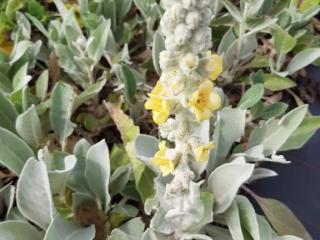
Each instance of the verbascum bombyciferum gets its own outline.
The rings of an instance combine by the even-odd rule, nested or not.
[[[212,1],[206,0],[163,0],[165,12],[161,20],[161,30],[165,38],[165,50],[160,53],[160,66],[162,71],[161,76],[145,103],[145,108],[151,110],[154,122],[159,125],[160,136],[164,139],[160,144],[158,151],[150,161],[161,173],[156,182],[156,198],[159,206],[151,222],[151,227],[163,234],[172,235],[177,239],[183,239],[186,233],[196,233],[204,225],[212,220],[212,204],[208,213],[205,212],[206,205],[212,197],[200,192],[201,181],[196,183],[196,179],[203,170],[210,151],[215,144],[197,133],[201,129],[221,106],[221,98],[215,87],[215,81],[223,71],[222,60],[220,56],[213,54],[210,50],[212,42],[209,25],[212,15],[211,5]]]

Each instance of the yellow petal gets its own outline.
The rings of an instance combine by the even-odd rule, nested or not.
[[[199,91],[197,91],[193,93],[189,101],[189,105],[193,107],[196,107],[199,97]]]
[[[161,99],[160,99],[156,97],[150,97],[145,103],[145,105],[144,105],[146,109],[151,110],[157,110],[161,109],[161,103],[162,103]]]
[[[209,156],[209,151],[215,146],[211,143],[207,144],[205,144],[198,147],[195,151],[195,156],[197,161],[199,161],[204,162],[208,160]]]
[[[221,56],[214,54],[212,56],[211,52],[208,52],[207,57],[208,57],[206,65],[206,68],[208,72],[209,78],[214,81],[215,80],[220,76],[223,71],[223,62]]]
[[[201,94],[206,95],[210,94],[213,88],[213,83],[211,81],[207,80],[203,82],[199,87],[199,91]]]
[[[169,159],[165,157],[166,148],[166,144],[165,141],[162,141],[159,145],[159,150],[155,155],[151,162],[156,166],[159,168],[163,175],[164,176],[165,176],[173,172],[175,168],[175,166],[174,162]]]
[[[168,118],[169,114],[161,112],[154,111],[152,112],[153,120],[154,122],[159,125],[165,122],[166,122],[166,121]]]
[[[166,150],[166,142],[165,141],[161,141],[159,145],[159,151],[164,154]]]
[[[162,95],[164,91],[164,88],[160,81],[158,81],[151,93],[151,94],[158,95]]]
[[[212,114],[212,111],[218,109],[220,106],[220,98],[214,91],[212,82],[208,80],[206,80],[200,85],[198,90],[192,94],[192,95],[189,101],[189,105],[193,108],[197,121],[199,121],[206,120],[210,118]]]

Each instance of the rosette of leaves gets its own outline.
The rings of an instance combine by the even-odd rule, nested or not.
[[[1,113],[0,132],[1,137],[0,158],[1,165],[6,167],[15,175],[19,177],[17,182],[13,179],[0,189],[1,211],[5,221],[0,223],[1,236],[17,239],[23,239],[27,235],[29,239],[105,239],[112,229],[131,217],[136,217],[139,210],[126,202],[130,200],[136,201],[135,192],[124,193],[131,174],[131,165],[124,164],[116,168],[111,169],[108,146],[104,140],[92,145],[84,139],[78,140],[71,154],[67,151],[67,138],[72,134],[74,125],[71,121],[72,107],[74,103],[74,94],[71,87],[65,83],[60,82],[54,87],[51,99],[52,104],[47,114],[43,112],[41,106],[32,105],[20,114],[5,93],[0,92]],[[55,138],[61,143],[62,149],[55,144]],[[49,120],[49,127],[45,124],[47,116]],[[117,201],[111,203],[112,197],[116,197]],[[49,135],[53,129],[54,136]],[[119,197],[124,199],[118,203]]]
[[[92,85],[97,81],[96,73],[101,57],[103,56],[103,52],[106,47],[110,28],[110,21],[100,17],[99,23],[94,30],[89,31],[87,38],[83,32],[76,18],[72,9],[68,10],[62,2],[58,0],[54,1],[59,11],[62,21],[58,19],[50,21],[48,32],[49,43],[53,46],[55,53],[58,58],[59,64],[75,83],[85,89]]]
[[[45,9],[43,5],[41,5],[38,1],[34,0],[7,0],[2,2],[0,5],[0,45],[2,50],[4,47],[11,43],[10,38],[10,33],[17,23],[15,21],[15,16],[18,11],[25,11],[36,18],[40,21],[45,22],[48,18],[48,14]]]
[[[113,206],[111,211],[111,197],[123,190],[128,180],[130,168],[126,167],[117,169],[110,177],[110,164],[108,148],[104,140],[92,146],[83,139],[76,143],[73,156],[62,152],[49,152],[46,148],[38,151],[38,160],[29,146],[16,135],[1,128],[1,137],[6,137],[9,144],[20,144],[18,148],[7,148],[5,153],[3,144],[1,150],[1,162],[4,155],[11,160],[11,164],[19,165],[19,178],[17,184],[8,184],[0,190],[0,196],[5,206],[5,221],[0,223],[1,236],[9,238],[20,239],[26,238],[31,239],[82,239],[86,240],[97,239],[105,239],[112,227],[120,222],[130,217],[135,217],[138,211],[132,206],[128,205],[124,202]],[[66,193],[64,189],[70,189]]]
[[[266,120],[270,118],[283,115],[288,108],[288,103],[292,105],[292,101],[287,101],[284,96],[288,96],[298,106],[304,103],[299,94],[299,85],[298,80],[306,78],[303,69],[310,64],[318,65],[318,60],[320,56],[320,51],[316,25],[314,18],[320,10],[319,1],[313,1],[249,1],[243,0],[234,2],[225,0],[216,2],[215,15],[212,22],[217,52],[223,55],[225,70],[219,82],[227,88],[230,82],[242,84],[242,92],[247,89],[245,96],[231,96],[237,100],[230,103],[236,105],[238,101],[250,109],[251,121],[261,118]],[[296,149],[301,147],[319,127],[319,118],[308,114],[295,133],[290,143],[282,149]],[[264,92],[260,83],[265,87]],[[238,87],[230,87],[235,89]]]
[[[39,63],[39,50],[41,42],[34,43],[28,40],[30,36],[30,27],[28,19],[23,14],[18,14],[22,23],[21,28],[16,30],[16,36],[23,40],[18,40],[10,57],[2,53],[0,64],[2,73],[5,78],[1,83],[0,96],[0,131],[1,139],[0,158],[1,166],[7,168],[11,173],[5,181],[5,186],[1,185],[1,215],[5,221],[0,223],[1,235],[6,238],[22,239],[27,236],[31,239],[80,239],[105,239],[112,229],[131,217],[136,217],[138,211],[134,206],[127,204],[128,200],[137,201],[135,191],[124,193],[131,174],[131,167],[125,163],[118,168],[111,169],[108,146],[103,140],[92,146],[85,139],[78,140],[74,148],[69,138],[74,139],[73,132],[76,125],[72,121],[72,114],[77,107],[97,93],[104,84],[96,85],[77,95],[72,86],[62,81],[51,83],[48,70],[35,73]],[[111,203],[112,197],[116,197],[116,202]],[[20,177],[17,182],[13,176]]]
[[[133,103],[138,85],[141,85],[143,78],[142,74],[130,66],[132,63],[130,59],[130,55],[128,45],[136,33],[136,27],[138,23],[136,16],[127,20],[125,18],[132,6],[132,1],[125,2],[103,1],[99,2],[93,1],[79,1],[79,5],[75,4],[70,6],[58,0],[54,2],[62,19],[56,19],[49,22],[48,29],[35,18],[29,15],[28,16],[34,25],[49,41],[46,51],[43,56],[48,58],[43,60],[49,65],[49,52],[51,52],[50,57],[56,57],[60,66],[78,86],[85,90],[89,88],[96,88],[101,90],[107,77],[113,79],[114,75],[118,81],[110,81],[110,85],[117,90],[123,90],[125,96],[128,103]],[[105,59],[108,61],[109,65],[105,63]],[[141,46],[145,46],[143,40]],[[74,13],[78,13],[77,17]]]
[[[118,89],[124,89],[124,94],[128,103],[133,103],[135,94],[138,86],[142,84],[144,75],[130,66],[132,63],[130,55],[134,54],[135,51],[145,47],[147,41],[143,35],[141,38],[141,26],[145,25],[144,19],[141,19],[134,8],[136,5],[146,18],[147,19],[154,19],[150,24],[154,25],[159,16],[154,14],[155,10],[150,10],[150,8],[155,9],[159,5],[154,1],[146,2],[134,1],[135,5],[134,5],[132,0],[117,1],[111,0],[107,0],[98,2],[94,1],[83,0],[79,1],[80,13],[85,25],[89,30],[96,29],[102,18],[110,20],[111,24],[111,30],[108,34],[108,38],[106,48],[103,55],[107,60],[111,68],[111,73],[115,75],[118,81]],[[133,44],[136,46],[132,49],[129,49],[128,44]]]
[[[242,76],[245,70],[249,70],[257,68],[262,68],[268,70],[277,77],[282,77],[291,76],[299,70],[312,63],[319,58],[318,46],[316,43],[308,46],[302,44],[306,38],[315,37],[315,30],[312,19],[319,11],[320,7],[318,3],[307,5],[295,0],[289,1],[266,1],[260,0],[254,1],[248,0],[244,0],[234,3],[228,0],[224,0],[216,4],[216,12],[215,17],[212,22],[213,29],[219,30],[223,35],[217,35],[215,40],[220,43],[217,49],[219,54],[224,54],[224,60],[225,72],[223,77],[226,82],[233,81]],[[314,52],[314,54],[308,54],[308,52]],[[306,50],[311,47],[313,50]],[[228,11],[221,11],[224,9]]]

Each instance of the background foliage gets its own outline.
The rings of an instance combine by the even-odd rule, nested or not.
[[[159,21],[163,13],[162,4],[155,0],[81,0],[77,1],[47,0],[4,0],[0,5],[0,187],[1,235],[8,239],[131,239],[157,239],[155,233],[148,227],[150,219],[142,205],[154,195],[153,180],[156,174],[150,166],[146,166],[140,159],[157,151],[157,141],[150,136],[157,136],[157,129],[143,106],[146,96],[160,75],[159,54],[164,48],[164,38],[158,30]],[[319,1],[277,0],[246,0],[240,1],[216,0],[211,25],[213,36],[213,50],[224,57],[224,71],[217,83],[225,92],[224,104],[235,108],[225,108],[212,135],[216,140],[218,148],[211,153],[214,165],[208,167],[208,175],[230,157],[241,157],[243,153],[250,157],[269,155],[274,151],[297,149],[303,146],[320,126],[320,118],[308,112],[304,103],[312,103],[317,97],[316,83],[309,79],[305,67],[310,64],[320,65],[320,23],[316,16],[320,11]],[[205,230],[209,236],[239,239],[261,239],[254,230],[257,223],[252,221],[252,206],[245,197],[237,196],[232,205],[219,207],[229,209],[226,213],[227,222],[210,224]],[[256,200],[265,214],[265,218],[259,215],[256,220],[260,225],[268,221],[273,229],[266,227],[266,234],[296,235],[306,240],[311,238],[300,222],[289,209],[279,201],[258,196],[246,187],[241,189]],[[261,167],[255,170],[254,180],[277,175]],[[151,135],[141,140],[148,149],[139,151],[134,147],[139,133]],[[245,152],[256,145],[264,145],[264,152]],[[209,186],[214,194],[220,197],[217,186]],[[233,190],[235,195],[246,178]],[[234,215],[239,222],[228,221]],[[285,129],[286,125],[292,125],[292,131]],[[231,234],[226,230],[225,225],[231,229]],[[263,125],[259,125],[260,120],[264,120]],[[218,138],[219,134],[226,138]]]

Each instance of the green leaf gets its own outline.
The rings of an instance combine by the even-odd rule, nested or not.
[[[0,91],[2,91],[6,93],[11,93],[12,91],[12,83],[7,74],[1,72],[2,71],[1,68],[1,64],[0,66],[0,80],[1,78],[0,85]],[[1,51],[0,53],[1,55]]]
[[[7,130],[3,128],[0,128],[0,162],[9,169],[16,174],[19,175],[22,169],[26,162],[29,158],[34,156],[34,154],[31,148],[20,138],[14,134]]]
[[[237,201],[233,201],[231,205],[225,213],[224,212],[224,217],[229,230],[232,236],[232,239],[243,240],[244,240],[244,237],[242,231],[240,219],[238,206],[236,202]]]
[[[137,80],[135,75],[132,69],[128,66],[124,64],[121,69],[122,71],[122,78],[124,85],[124,94],[126,99],[129,103],[133,103],[137,87]]]
[[[161,69],[159,61],[160,55],[160,54],[164,49],[165,51],[165,40],[164,38],[158,30],[154,35],[153,46],[152,50],[153,64],[155,69],[159,76],[161,73]]]
[[[45,21],[48,16],[48,15],[45,8],[36,0],[29,0],[25,3],[27,3],[27,10],[30,15],[35,17],[36,18],[41,21]]]
[[[88,54],[89,58],[93,59],[95,63],[99,62],[100,59],[103,54],[106,47],[109,33],[110,29],[110,24],[111,24],[110,20],[105,20],[101,22],[101,23],[90,36],[89,41],[88,39],[89,44],[86,50]]]
[[[71,173],[74,168],[76,164],[77,160],[74,155],[64,156],[65,155],[61,156],[53,156],[53,159],[48,159],[48,161],[59,161],[62,163],[54,163],[52,164],[62,165],[60,166],[59,166],[54,169],[50,169],[48,172],[49,181],[52,194],[58,194],[64,191],[66,185]],[[81,182],[78,183],[81,184]]]
[[[306,104],[296,108],[291,111],[284,116],[279,120],[271,119],[266,122],[261,122],[259,126],[252,131],[249,140],[249,148],[259,145],[263,145],[264,152],[265,157],[272,154],[280,149],[298,127],[303,120],[307,111],[308,107]]]
[[[229,232],[226,228],[210,224],[208,224],[205,228],[206,233],[211,237],[214,239],[232,240],[234,240],[233,239]],[[240,238],[239,240],[241,240]]]
[[[132,219],[127,222],[119,228],[114,229],[111,233],[109,240],[126,240],[141,239],[142,237],[145,226],[145,225],[140,218],[135,218],[133,219]]]
[[[20,12],[17,12],[15,18],[16,22],[19,27],[15,33],[15,40],[18,41],[24,39],[28,39],[28,41],[31,37],[31,27],[30,23],[26,17],[25,16],[25,15]],[[40,43],[41,46],[41,41],[38,40],[32,47],[31,46],[30,53],[35,50],[33,48],[38,44]],[[22,53],[21,57],[23,55]],[[32,65],[34,64],[29,64]]]
[[[95,235],[95,228],[93,224],[89,227],[84,228],[78,223],[67,221],[66,221],[59,215],[57,215],[52,222],[49,227],[44,238],[44,240],[56,240],[61,239],[61,240],[65,239],[72,240],[90,240],[94,239]]]
[[[16,129],[19,135],[29,144],[34,147],[38,147],[41,143],[41,139],[42,140],[44,136],[40,119],[38,115],[34,105],[32,105],[29,109],[17,117],[16,122]]]
[[[91,146],[88,141],[84,139],[80,139],[76,144],[73,151],[77,159],[76,164],[74,168],[69,177],[68,182],[67,184],[69,188],[76,192],[90,193],[88,192],[90,192],[88,184],[84,175],[86,164],[86,157],[87,153]]]
[[[122,144],[114,144],[110,154],[111,168],[111,172],[114,172],[118,167],[123,166],[131,162],[124,147]]]
[[[231,68],[234,64],[234,59],[238,59],[241,60],[246,59],[250,57],[252,57],[256,54],[255,52],[258,46],[256,37],[254,34],[250,34],[252,35],[244,36],[241,42],[240,39],[237,39],[229,45],[228,46],[227,44],[228,48],[224,55],[223,60],[223,64],[225,69],[227,69]],[[242,44],[242,48],[239,54],[238,49],[239,44]]]
[[[233,28],[229,28],[223,36],[220,42],[217,52],[220,56],[221,55],[226,52],[232,43],[236,40],[236,36],[235,36]]]
[[[242,18],[241,14],[238,9],[233,3],[228,0],[221,0],[221,1],[224,5],[235,20],[239,23],[241,23],[243,20],[243,16]]]
[[[301,12],[305,12],[310,9],[312,8],[320,5],[320,0],[306,0],[302,1],[302,2],[299,7],[299,9]]]
[[[17,72],[14,76],[13,79],[13,83],[12,81],[14,91],[18,91],[25,87],[30,81],[32,78],[31,76],[27,75],[28,66],[28,62],[26,62]]]
[[[153,180],[155,176],[152,170],[151,170],[143,163],[136,158],[135,147],[135,140],[139,133],[139,127],[135,126],[132,120],[121,110],[120,106],[113,105],[111,104],[107,104],[107,107],[111,115],[111,116],[115,123],[119,132],[120,132],[123,143],[124,142],[126,150],[130,159],[132,166],[135,179],[136,188],[140,195],[143,201],[152,196],[153,194],[154,185]]]
[[[131,171],[130,165],[124,165],[126,166],[121,166],[117,168],[111,176],[110,181],[110,194],[113,196],[122,192],[128,182],[130,177]]]
[[[115,30],[117,21],[116,14],[117,16],[116,9],[116,5],[115,0],[107,0],[109,1],[104,1],[103,6],[103,14],[106,19],[110,19],[112,21],[110,22],[113,30],[114,28]]]
[[[7,240],[11,239],[18,240],[42,240],[42,237],[39,231],[37,231],[35,227],[34,227],[30,224],[29,223],[20,221],[13,220],[11,221],[5,221],[0,223],[0,235],[2,239]]]
[[[158,12],[158,5],[156,1],[154,0],[134,0],[134,2],[136,6],[141,12],[147,21],[148,21],[148,18],[153,18],[151,17],[157,18],[159,13]]]
[[[18,11],[24,7],[24,1],[20,0],[8,0],[6,4],[4,4],[5,10],[5,14],[7,18],[11,21],[14,20],[15,15],[17,11]]]
[[[29,158],[22,171],[17,185],[17,205],[22,214],[31,221],[36,224],[44,230],[46,230],[53,218],[54,210],[50,188],[47,170],[45,163],[37,160],[33,158]]]
[[[50,111],[50,122],[56,135],[57,135],[62,146],[64,149],[66,138],[72,134],[75,124],[71,122],[70,118],[71,118],[73,104],[74,102],[74,92],[71,86],[67,84],[62,82],[58,82],[55,86],[52,93],[52,105]]]
[[[261,101],[258,102],[258,103],[253,106],[250,110],[252,118],[252,119],[256,119],[256,118],[260,117],[263,112],[265,107],[264,106],[263,102]]]
[[[253,68],[265,68],[269,66],[269,57],[267,56],[261,55],[257,53],[254,58],[249,64],[248,67]]]
[[[208,179],[208,190],[213,194],[215,201],[214,211],[218,214],[224,212],[232,203],[241,185],[249,179],[253,172],[254,168],[254,164],[240,163],[230,162],[232,163],[227,163],[220,166],[214,170]]]
[[[45,100],[48,89],[49,78],[49,74],[48,70],[44,70],[38,78],[36,82],[36,96],[42,101],[44,101]]]
[[[265,107],[263,111],[260,115],[261,118],[265,120],[267,120],[274,117],[274,118],[279,116],[285,113],[288,108],[288,105],[286,103],[280,102],[278,102],[266,107]]]
[[[262,84],[255,84],[248,90],[245,93],[242,97],[238,105],[239,108],[242,109],[247,109],[253,106],[259,101],[261,100],[264,94],[264,85]]]
[[[98,143],[90,147],[87,153],[86,160],[86,165],[84,174],[87,182],[91,190],[101,201],[105,211],[106,212],[109,210],[110,196],[108,187],[110,178],[110,168],[109,149],[104,139]]]
[[[236,196],[236,201],[238,206],[241,223],[241,224],[246,231],[251,235],[252,239],[260,239],[260,235],[258,221],[256,215],[255,210],[248,199],[243,196],[240,195]]]
[[[279,201],[274,199],[268,198],[263,198],[256,195],[253,195],[265,214],[268,220],[279,235],[293,235],[301,238],[305,240],[311,240],[312,238],[299,220],[289,208]]]
[[[260,240],[271,240],[272,238],[272,231],[271,227],[265,218],[265,217],[258,215],[257,216],[259,226],[260,236]]]
[[[287,32],[279,27],[275,28],[274,29],[272,32],[274,44],[274,46],[278,54],[283,53],[287,54],[288,53],[294,48],[297,42],[297,39],[293,37]]]
[[[156,138],[152,136],[143,134],[139,134],[136,139],[135,142],[135,149],[136,155],[138,159],[144,162],[148,162],[155,154],[159,149],[159,143],[160,141]]]
[[[245,128],[245,117],[246,111],[239,109],[234,109],[227,107],[229,108],[224,108],[219,112],[219,116],[216,125],[213,138],[216,145],[214,149],[210,153],[209,160],[207,165],[207,169],[208,175],[217,167],[224,163],[226,158],[229,153],[230,149],[234,142],[238,141],[243,136]]]
[[[107,80],[105,79],[103,80],[91,85],[77,96],[76,97],[74,101],[73,108],[73,112],[80,106],[87,101],[92,98],[96,96],[102,89],[104,87]]]
[[[130,10],[132,6],[132,0],[126,0],[118,1],[116,0],[115,2],[116,6],[117,18],[119,22],[122,22]]]
[[[15,186],[11,185],[11,183],[7,184],[7,185],[0,189],[0,201],[5,205],[5,211],[2,211],[3,209],[2,210],[3,204],[0,208],[1,214],[5,216],[5,219],[8,219],[8,216],[12,209],[15,201]]]
[[[285,77],[281,77],[276,75],[269,74],[265,74],[263,75],[264,81],[264,85],[266,89],[273,91],[279,91],[291,88],[296,86],[296,83],[290,79]]]
[[[0,127],[5,128],[14,133],[16,132],[15,127],[15,122],[18,114],[17,113],[13,105],[10,100],[6,97],[2,91],[0,89]]]
[[[320,48],[309,48],[300,52],[296,55],[293,58],[290,62],[286,70],[289,74],[292,74],[301,69],[312,63],[320,57]]]
[[[68,10],[64,4],[65,3],[61,0],[53,0],[53,1],[57,8],[59,13],[63,20],[64,24],[70,26],[78,33],[82,36],[83,36],[81,29],[73,12],[73,10]]]
[[[19,60],[32,46],[33,45],[32,42],[31,42],[27,40],[23,40],[23,41],[18,42],[16,46],[15,46],[12,54],[11,55],[11,59],[10,64],[12,64]]]
[[[26,15],[36,28],[47,38],[49,38],[49,34],[45,27],[44,26],[38,19],[31,15],[27,13],[26,14]]]
[[[262,32],[262,30],[266,29],[270,27],[276,23],[278,19],[274,18],[276,19],[270,18],[265,18],[267,19],[263,19],[263,22],[258,22],[260,23],[255,26],[247,33],[244,35],[246,36],[257,33]],[[251,4],[254,5],[254,3]]]
[[[284,144],[281,148],[281,151],[285,151],[289,150],[298,149],[302,147],[314,134],[316,130],[320,128],[320,117],[316,116],[307,116],[293,133],[290,137]]]
[[[22,89],[21,93],[21,97],[22,111],[27,111],[29,107],[32,107],[30,106],[34,103],[33,100],[33,96],[31,92],[29,87],[27,86],[26,86]]]
[[[245,6],[247,9],[247,16],[249,17],[253,17],[259,14],[260,11],[259,11],[262,7],[264,3],[264,0],[250,0],[248,1],[244,0],[245,4]]]

